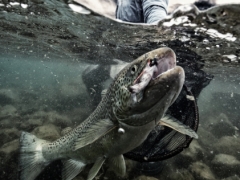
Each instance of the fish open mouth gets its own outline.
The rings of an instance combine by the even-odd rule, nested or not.
[[[175,101],[179,94],[182,88],[185,79],[185,75],[184,70],[180,66],[176,66],[176,56],[173,50],[167,47],[165,48],[160,48],[150,52],[139,59],[142,64],[142,68],[140,73],[133,82],[127,89],[132,93],[127,103],[128,109],[125,113],[130,118],[127,118],[128,124],[135,124],[142,125],[142,123],[150,122],[145,119],[146,113],[150,119],[152,114],[160,114],[164,113],[171,104]],[[124,118],[120,120],[125,121]],[[161,118],[160,115],[157,119]],[[144,57],[144,60],[140,59]]]
[[[141,92],[150,84],[154,83],[160,76],[175,68],[176,66],[176,58],[175,54],[172,49],[167,48],[166,50],[165,48],[163,53],[158,53],[157,55],[151,54],[150,55],[149,59],[147,59],[147,62],[145,67],[141,73],[135,80],[133,83],[133,85],[129,87],[129,91],[134,94]]]
[[[174,52],[170,49],[169,50],[165,52],[162,56],[158,57],[154,57],[154,58],[150,60],[150,66],[151,64],[155,66],[156,66],[155,71],[152,76],[152,80],[154,81],[155,79],[159,77],[163,74],[170,70],[171,70],[176,67],[176,56]]]

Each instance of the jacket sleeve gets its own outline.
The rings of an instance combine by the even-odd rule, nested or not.
[[[165,18],[167,16],[168,0],[142,0],[143,11],[144,17],[144,22],[149,24],[156,23],[161,20]]]

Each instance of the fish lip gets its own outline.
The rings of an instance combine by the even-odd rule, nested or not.
[[[175,101],[177,97],[181,90],[185,80],[185,73],[182,67],[178,66],[177,66],[167,71],[157,78],[155,80],[151,80],[144,90],[143,93],[141,101],[140,101],[132,106],[132,110],[136,113],[134,114],[140,114],[144,112],[151,111],[158,102],[160,102],[162,98],[164,98],[169,93],[175,92],[173,93],[175,94],[169,105],[170,105]]]
[[[133,84],[127,87],[129,92],[133,94],[138,93],[144,90],[152,80],[154,80],[160,76],[164,73],[176,67],[176,56],[173,50],[165,47],[166,48],[162,48],[155,51],[150,52],[150,55],[146,58],[144,63],[144,67],[141,72],[138,76],[134,81]]]
[[[158,81],[161,75],[168,72],[176,67],[176,57],[175,53],[172,49],[165,47],[149,53],[151,54],[145,59],[146,64],[144,68],[138,77],[134,80],[133,84],[127,87],[128,91],[133,94],[138,93],[145,90],[148,85],[153,83],[153,81]],[[145,77],[142,79],[140,78]]]
[[[160,56],[156,56],[155,59],[157,59],[157,66],[156,64],[158,71],[154,73],[152,79],[150,82],[150,84],[152,80],[153,81],[157,80],[161,75],[168,72],[169,71],[173,70],[176,66],[176,56],[173,50],[169,48],[168,48],[165,53],[161,54]]]
[[[160,83],[164,83],[166,79],[171,78],[173,78],[173,75],[176,74],[178,75],[174,78],[175,80],[179,79],[179,81],[183,84],[185,80],[185,73],[182,67],[178,66],[176,66],[160,74],[159,76],[154,79],[152,79],[146,87],[145,90],[146,91],[153,86],[154,86]]]

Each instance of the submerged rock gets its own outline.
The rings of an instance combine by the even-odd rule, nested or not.
[[[72,132],[72,128],[71,127],[67,127],[63,129],[62,128],[61,135],[62,136],[63,136],[70,132],[71,130]]]
[[[177,170],[177,172],[173,173],[170,174],[168,178],[168,180],[195,180],[195,179],[192,174],[193,173],[188,172],[190,171],[186,169],[179,169],[181,170]],[[161,175],[160,176],[161,178]]]
[[[182,152],[174,158],[174,163],[177,167],[178,168],[184,168],[188,169],[189,165],[199,160],[201,160],[205,159],[205,156],[207,156],[207,152],[206,151],[198,142],[198,140],[193,140],[188,148],[184,149],[183,152]],[[198,135],[200,135],[199,132]]]
[[[164,166],[163,170],[160,174],[156,176],[158,179],[175,180],[177,179],[182,180],[195,180],[196,178],[197,177],[193,175],[195,174],[191,172],[189,166],[189,162],[185,161],[183,158],[179,158],[179,155],[176,156],[167,160],[163,161],[164,162]],[[181,161],[181,165],[180,163]]]
[[[20,115],[18,114],[19,110],[17,110],[14,106],[10,105],[6,105],[2,107],[0,105],[0,126],[2,129],[6,129],[15,127],[18,128],[20,126],[21,122],[22,119]]]
[[[215,143],[214,142],[213,148],[214,146],[214,151],[216,152],[232,155],[238,157],[239,157],[240,152],[240,148],[239,143],[240,145],[240,139],[236,137],[232,136],[225,136],[221,138]]]
[[[52,124],[49,124],[42,126],[36,128],[31,132],[39,138],[46,140],[52,141],[58,139],[60,136],[60,129],[55,126]]]
[[[17,152],[19,146],[19,142],[17,138],[16,140],[14,140],[4,144],[0,149],[0,156],[4,157],[5,159],[9,158],[14,154],[12,153],[16,153],[16,150]]]
[[[191,173],[192,171],[195,175],[196,179],[207,180],[215,180],[216,178],[212,171],[211,170],[209,166],[204,163],[200,162],[197,162],[193,163],[190,167]]]
[[[218,154],[217,156],[216,154],[212,162],[213,164],[218,165],[234,166],[240,165],[240,161],[236,159],[236,157],[230,155],[224,154]]]
[[[22,120],[21,116],[15,115],[17,116],[8,116],[3,118],[3,120],[0,120],[0,127],[3,129],[16,127],[14,128],[20,128],[22,124]]]
[[[5,105],[12,104],[18,101],[19,99],[19,97],[15,90],[9,89],[0,89],[0,105],[4,106]]]
[[[190,145],[189,148],[185,149],[184,150],[180,155],[183,156],[183,159],[191,159],[188,161],[194,161],[198,159],[203,159],[203,158],[205,151],[200,145],[197,140],[193,140]]]
[[[3,145],[0,149],[0,154],[1,168],[0,179],[18,179],[17,177],[18,171],[17,166],[18,162],[18,156],[19,140],[17,139]]]
[[[236,174],[240,175],[239,168],[240,170],[240,161],[235,157],[230,155],[224,154],[217,154],[219,155],[215,155],[214,159],[212,160],[213,168],[214,172],[220,177],[224,177],[228,176],[232,174],[232,175]]]
[[[189,148],[185,149],[180,155],[176,157],[178,163],[181,168],[181,166],[187,168],[188,168],[189,164],[198,161],[206,162],[206,164],[208,164],[208,160],[213,158],[215,153],[214,143],[212,142],[217,142],[218,140],[213,134],[212,132],[207,129],[201,124],[200,125],[197,133],[199,136],[200,137],[196,140],[193,140],[190,145]],[[180,160],[177,158],[181,157],[181,159]],[[207,121],[207,119],[204,119],[204,121]],[[183,161],[187,163],[182,163]]]
[[[27,131],[31,131],[39,126],[41,126],[45,124],[54,124],[54,125],[59,127],[60,128],[64,128],[70,126],[72,126],[72,122],[70,118],[69,119],[66,115],[62,115],[54,111],[47,112],[43,111],[38,111],[33,114],[29,115],[26,115],[22,117],[22,123],[20,123],[18,127],[22,130]]]
[[[8,117],[16,115],[17,111],[17,110],[14,106],[10,105],[7,105],[0,107],[0,118],[3,117],[1,118],[5,117]]]
[[[0,141],[0,146],[4,144],[20,137],[20,132],[15,128],[11,128],[7,129],[0,129],[0,138],[1,136]]]
[[[23,122],[25,123],[21,123],[20,126],[21,129],[26,131],[30,131],[35,128],[39,126],[43,125],[43,120],[41,119],[30,119],[32,118],[29,119],[25,121]]]
[[[207,122],[204,122],[203,127],[213,134],[216,138],[220,138],[224,136],[232,136],[234,135],[236,130],[235,127],[229,119],[227,115],[223,113],[219,114],[221,115],[212,116],[215,114],[209,114],[210,117],[209,117]]]
[[[33,121],[37,120],[35,119],[43,121],[43,123],[51,123],[57,126],[62,127],[67,127],[72,125],[72,122],[67,116],[59,114],[58,112],[54,111],[47,112],[43,111],[39,111],[35,113],[31,116],[30,115],[31,119],[30,125],[31,124],[35,122]]]
[[[236,175],[233,176],[221,179],[222,180],[240,180],[240,177]]]

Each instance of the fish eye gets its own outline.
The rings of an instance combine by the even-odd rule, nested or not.
[[[131,70],[131,74],[134,74],[137,70],[137,66],[135,65],[134,65]]]

